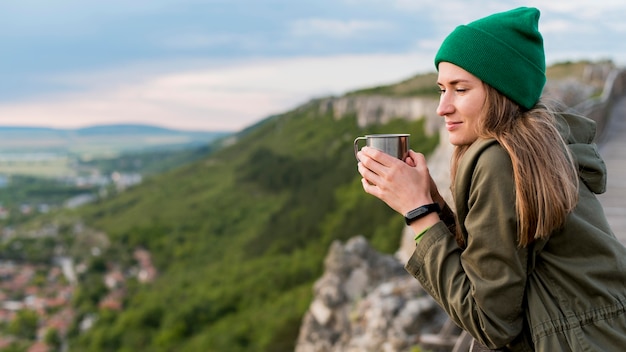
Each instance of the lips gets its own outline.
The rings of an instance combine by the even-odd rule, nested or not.
[[[446,121],[446,127],[448,131],[450,131],[454,130],[459,127],[462,123],[463,122],[453,121]]]

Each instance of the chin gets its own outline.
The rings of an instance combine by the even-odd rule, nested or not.
[[[469,136],[463,136],[451,134],[449,136],[449,141],[452,145],[457,146],[464,146],[473,144],[473,142],[477,140],[477,137]]]
[[[463,141],[457,138],[452,137],[454,136],[450,136],[449,139],[450,144],[454,145],[455,146],[461,146],[465,144],[465,143],[461,142]]]
[[[450,139],[450,143],[455,146],[458,147],[470,145],[474,142],[473,141],[463,140]]]

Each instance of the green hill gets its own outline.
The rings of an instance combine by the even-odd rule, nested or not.
[[[380,250],[390,252],[397,248],[403,223],[386,205],[362,191],[352,147],[353,137],[367,133],[407,132],[412,134],[412,149],[431,151],[438,142],[438,136],[424,137],[422,122],[410,122],[399,119],[384,126],[374,126],[366,130],[358,128],[354,116],[336,120],[330,115],[320,115],[316,104],[312,103],[290,112],[270,118],[240,136],[235,143],[200,161],[154,178],[112,199],[100,202],[82,209],[79,215],[89,226],[106,232],[113,244],[104,256],[108,262],[122,262],[130,249],[140,247],[150,250],[160,274],[155,283],[131,286],[123,313],[100,312],[100,318],[90,331],[76,335],[70,345],[74,351],[293,351],[302,315],[310,303],[313,282],[321,275],[323,259],[331,242],[363,234]],[[84,314],[96,312],[94,293],[86,283],[98,280],[85,277],[76,303]]]

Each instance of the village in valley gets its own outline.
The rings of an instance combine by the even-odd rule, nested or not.
[[[50,352],[63,350],[66,339],[73,329],[79,332],[89,329],[97,319],[96,315],[78,316],[75,305],[80,276],[90,269],[84,257],[77,263],[73,256],[67,255],[68,248],[64,248],[58,226],[48,226],[31,233],[19,233],[10,223],[62,208],[72,209],[105,197],[111,192],[121,192],[142,182],[142,176],[138,173],[128,173],[114,172],[106,176],[96,172],[92,176],[68,177],[62,182],[83,191],[56,204],[48,202],[26,201],[10,206],[0,205],[0,219],[3,223],[0,238],[4,252],[0,259],[0,350],[15,350],[31,352]],[[148,250],[136,249],[133,253],[134,267],[122,269],[119,265],[103,260],[102,285],[104,293],[97,303],[98,309],[117,311],[123,309],[128,279],[141,283],[151,282],[157,275]],[[45,242],[47,238],[55,246],[50,257],[33,261],[18,254],[22,251],[28,252],[27,243],[39,241]],[[108,241],[105,234],[98,233],[99,240],[88,240],[92,247],[83,249],[90,254],[86,258],[96,258],[102,256]],[[72,236],[95,237],[89,230],[80,225],[73,225]],[[11,185],[11,177],[3,176],[1,186],[6,193]]]
[[[71,329],[87,330],[95,322],[96,316],[85,316],[79,322],[72,304],[76,289],[77,277],[88,268],[84,263],[74,264],[70,258],[56,258],[54,266],[6,261],[0,262],[0,331],[0,349],[6,348],[20,339],[32,342],[27,352],[50,352],[59,350]],[[137,266],[129,269],[124,269],[109,264],[103,277],[107,292],[98,304],[99,310],[122,310],[127,280],[134,279],[141,283],[148,283],[154,280],[157,274],[156,270],[152,263],[149,252],[139,248],[132,253]],[[95,247],[93,253],[99,252]]]

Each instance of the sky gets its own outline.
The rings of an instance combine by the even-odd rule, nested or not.
[[[522,6],[538,7],[541,12],[539,28],[543,36],[547,64],[563,61],[612,59],[619,66],[626,65],[626,2],[619,0],[490,1],[486,0],[207,0],[8,0],[0,2],[0,126],[36,126],[58,128],[76,128],[106,124],[147,124],[183,130],[238,131],[271,115],[286,112],[314,98],[341,95],[351,90],[397,82],[417,74],[435,71],[433,58],[441,42],[454,28],[490,14]]]

